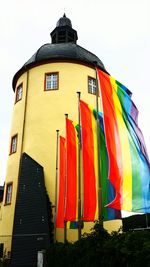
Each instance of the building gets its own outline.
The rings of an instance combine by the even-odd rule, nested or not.
[[[97,62],[98,67],[105,71],[105,67],[99,58],[77,44],[78,34],[72,27],[71,21],[65,15],[58,20],[56,27],[51,33],[52,43],[44,44],[23,66],[15,75],[13,79],[13,88],[15,96],[10,141],[10,152],[8,158],[7,171],[4,190],[3,201],[1,205],[0,232],[0,243],[3,244],[3,253],[12,257],[12,266],[23,266],[19,259],[26,259],[25,251],[35,249],[29,257],[26,266],[35,263],[35,252],[47,246],[51,240],[49,229],[49,207],[48,198],[54,205],[55,195],[56,141],[56,129],[59,129],[61,134],[65,136],[65,125],[64,114],[68,113],[70,118],[76,121],[78,116],[77,99],[76,91],[81,91],[81,98],[95,107],[96,76],[95,69],[95,62]],[[69,241],[77,239],[77,230],[70,230],[68,234]],[[57,240],[63,241],[63,230],[57,230]],[[86,226],[86,230],[91,228],[91,224]],[[25,248],[20,250],[23,243]],[[111,230],[114,224],[111,224]]]

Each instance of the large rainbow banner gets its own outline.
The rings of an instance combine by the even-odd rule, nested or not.
[[[108,207],[114,208],[120,210],[149,213],[150,211],[150,165],[142,133],[139,128],[137,122],[138,111],[131,99],[131,95],[127,88],[117,81],[112,77],[98,69],[97,68],[98,78],[99,78],[102,101],[104,120],[104,128],[108,154],[109,166],[109,172],[108,177],[115,190],[116,195],[113,201],[108,204]]]

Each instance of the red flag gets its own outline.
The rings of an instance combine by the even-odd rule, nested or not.
[[[96,120],[93,113],[93,109],[87,104],[84,102],[80,100],[81,123],[81,136],[82,148],[83,170],[83,195],[84,193],[83,200],[83,220],[86,221],[93,221],[97,219],[98,219],[98,210],[97,191],[98,193],[97,187],[98,183],[97,162],[97,137],[96,126],[97,128]]]
[[[76,221],[77,219],[77,132],[75,126],[75,125],[72,121],[67,118],[66,119],[66,151],[67,155],[66,160],[66,196],[65,215],[65,220],[68,221]]]

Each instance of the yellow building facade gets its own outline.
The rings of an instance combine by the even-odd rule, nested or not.
[[[7,171],[4,190],[3,201],[1,201],[0,220],[0,243],[4,243],[4,250],[6,254],[11,250],[13,229],[19,177],[20,171],[20,161],[22,153],[26,153],[43,167],[45,184],[46,190],[53,205],[55,201],[56,154],[56,130],[59,129],[61,135],[65,136],[65,114],[67,113],[70,119],[78,122],[78,106],[77,91],[81,91],[81,99],[95,107],[96,102],[94,88],[95,90],[95,80],[96,76],[94,62],[97,62],[98,67],[105,70],[103,63],[93,54],[76,44],[77,34],[72,28],[70,20],[64,15],[58,22],[54,30],[51,34],[52,40],[52,44],[47,44],[41,47],[21,69],[15,75],[13,81],[13,88],[15,92],[15,97],[10,138],[10,153],[8,157]],[[120,221],[115,221],[105,225],[108,230],[116,230],[120,225]],[[77,239],[77,230],[68,230],[68,236],[69,240],[73,240]],[[63,241],[63,230],[57,230],[57,241]],[[11,197],[10,203],[7,203],[7,197],[9,189]],[[86,230],[91,228],[91,224],[87,224]]]

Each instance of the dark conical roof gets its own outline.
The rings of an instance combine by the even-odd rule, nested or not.
[[[68,26],[72,28],[72,24],[70,19],[66,17],[66,14],[64,13],[63,17],[61,17],[58,21],[56,25],[56,27]]]
[[[19,77],[26,71],[30,69],[35,66],[51,62],[63,62],[61,61],[73,62],[95,67],[95,63],[100,69],[106,71],[104,66],[102,62],[97,56],[80,46],[76,44],[77,37],[77,33],[73,28],[72,30],[72,25],[70,19],[67,18],[65,14],[64,15],[64,16],[58,20],[57,25],[57,27],[52,31],[51,35],[52,39],[52,43],[45,44],[38,49],[37,51],[23,66],[15,75],[13,79],[13,88],[15,92],[15,90],[16,84]]]

